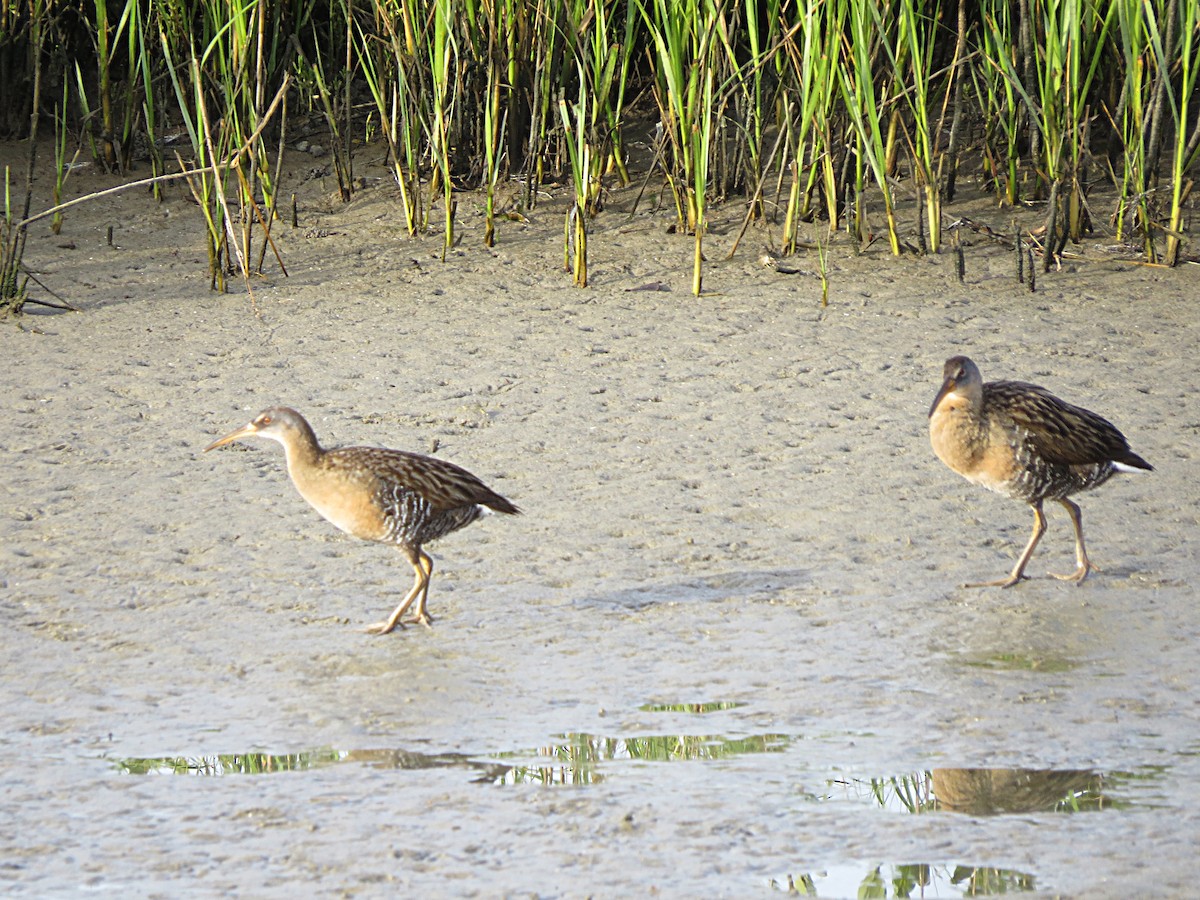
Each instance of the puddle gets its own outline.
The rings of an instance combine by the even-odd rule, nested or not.
[[[530,751],[507,751],[487,757],[452,753],[432,754],[400,749],[372,749],[352,750],[320,749],[292,754],[253,753],[171,757],[129,758],[113,761],[121,774],[214,776],[255,775],[315,770],[343,763],[363,764],[378,768],[409,769],[460,768],[477,772],[476,782],[499,784],[588,784],[603,781],[602,770],[622,763],[721,760],[749,753],[775,752],[783,750],[791,740],[783,734],[767,734],[733,738],[723,736],[669,735],[626,737],[607,737],[581,733],[558,735],[560,742]]]
[[[1000,671],[1035,671],[1055,674],[1072,671],[1078,667],[1079,663],[1068,658],[1049,655],[1030,655],[1011,653],[997,653],[987,655],[966,657],[961,661],[969,667],[982,668]]]
[[[815,897],[835,897],[906,898],[916,896],[939,897],[974,896],[1035,891],[1034,875],[1013,870],[950,864],[908,864],[861,866],[846,864],[810,873],[787,875],[769,882],[770,887],[787,893]]]
[[[613,737],[583,733],[557,735],[557,742],[527,751],[506,751],[484,757],[455,753],[431,753],[394,748],[344,750],[325,748],[291,754],[253,753],[170,757],[130,758],[112,761],[123,775],[186,775],[208,777],[269,774],[310,771],[348,763],[395,770],[460,769],[474,773],[473,782],[503,785],[534,784],[582,785],[599,783],[631,764],[722,760],[748,754],[781,752],[794,740],[787,735],[771,733],[739,737],[683,734]],[[836,776],[827,780],[824,794],[804,794],[815,803],[840,798],[864,801],[889,811],[913,814],[943,812],[988,815],[1039,812],[1069,813],[1128,808],[1132,802],[1118,797],[1121,785],[1158,780],[1164,772],[1156,767],[1141,773],[1067,769],[991,768],[938,768],[895,776],[872,777]]]
[[[139,775],[183,775],[206,776],[255,775],[314,770],[342,763],[356,763],[378,768],[409,769],[461,768],[480,771],[482,777],[477,780],[490,781],[500,776],[510,767],[456,753],[428,754],[400,749],[374,749],[352,750],[322,749],[291,754],[255,753],[186,757],[131,758],[115,761],[122,774]]]
[[[745,754],[782,751],[790,742],[790,737],[780,734],[767,734],[738,738],[719,736],[669,735],[616,738],[580,733],[562,735],[563,743],[541,748],[538,752],[539,757],[552,759],[550,766],[536,759],[528,765],[514,766],[502,783],[551,783],[582,784],[597,783],[603,780],[602,769],[614,764],[630,762],[661,762],[726,759]],[[518,754],[501,754],[499,758],[512,758]]]
[[[718,711],[729,710],[745,706],[745,703],[734,701],[715,701],[711,702],[660,704],[648,703],[640,706],[639,710],[643,712],[664,712],[698,714],[704,714]]]
[[[982,815],[1040,812],[1068,813],[1125,808],[1131,805],[1110,795],[1112,788],[1123,781],[1147,777],[1127,772],[1102,773],[1092,770],[1004,768],[939,768],[927,771],[880,778],[836,778],[826,782],[832,791],[828,799],[840,792],[843,797],[868,800],[890,811],[916,813],[940,811]]]
[[[328,750],[286,754],[251,753],[243,754],[220,754],[211,756],[132,758],[115,761],[122,774],[141,775],[183,775],[216,776],[247,774],[266,774],[285,771],[301,771],[324,767],[340,761],[338,751]]]

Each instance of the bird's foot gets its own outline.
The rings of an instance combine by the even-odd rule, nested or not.
[[[433,620],[427,613],[421,613],[414,617],[406,620],[405,621],[406,624],[420,624],[431,629]]]
[[[1004,588],[1011,587],[1028,578],[1029,577],[1022,574],[1012,575],[1006,578],[987,582],[967,583],[962,586],[965,588],[999,587]]]
[[[1061,574],[1051,573],[1052,577],[1060,580],[1073,582],[1078,585],[1083,582],[1091,571],[1101,571],[1094,566],[1088,565],[1077,568],[1072,574]]]
[[[384,621],[370,625],[363,629],[365,633],[380,635],[387,634],[396,628],[404,629],[404,623],[397,621]]]

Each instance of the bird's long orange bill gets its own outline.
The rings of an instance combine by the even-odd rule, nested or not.
[[[204,452],[220,447],[244,437],[253,435],[258,431],[253,422],[252,422],[218,439],[205,448]]]
[[[932,416],[943,399],[957,388],[957,384],[954,379],[948,377],[944,382],[934,399],[929,411],[929,416]]]

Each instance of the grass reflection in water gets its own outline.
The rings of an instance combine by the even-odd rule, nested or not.
[[[605,737],[582,733],[561,734],[559,742],[530,751],[506,752],[488,756],[474,756],[458,753],[429,754],[409,750],[385,748],[351,750],[321,749],[291,754],[251,753],[167,757],[125,758],[114,762],[123,775],[187,775],[206,776],[253,775],[314,770],[341,763],[357,763],[379,768],[410,770],[445,768],[462,768],[477,771],[477,782],[500,784],[588,784],[602,781],[600,768],[625,762],[655,762],[721,760],[744,754],[780,751],[790,740],[784,735],[768,734],[736,738],[717,736],[673,735],[633,737]]]
[[[513,767],[501,783],[589,784],[603,781],[601,767],[609,763],[632,762],[663,762],[726,759],[745,754],[782,751],[790,740],[782,734],[768,734],[737,738],[728,738],[720,736],[668,735],[614,738],[581,733],[562,735],[563,743],[541,748],[538,756],[550,758],[553,762],[548,765],[539,761]]]
[[[862,898],[883,898],[983,896],[1034,891],[1036,886],[1034,876],[1023,872],[992,867],[960,865],[907,864],[863,866],[844,864],[824,870],[769,880],[770,888],[802,896],[856,896]]]
[[[1104,791],[1114,780],[1128,773],[1101,773],[1093,770],[1002,768],[939,768],[899,776],[864,778],[845,777],[830,779],[827,785],[841,787],[847,796],[871,799],[883,808],[910,813],[930,812],[936,810],[977,815],[1037,812],[1077,812],[1110,808],[1118,804]]]
[[[329,749],[287,754],[277,754],[256,752],[236,754],[221,754],[197,756],[130,758],[117,761],[122,773],[137,775],[166,774],[212,776],[247,774],[253,775],[287,771],[303,771],[327,766],[342,760],[339,751]]]

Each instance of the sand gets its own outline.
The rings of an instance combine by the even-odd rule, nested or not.
[[[79,313],[37,309],[0,325],[1,657],[0,885],[11,895],[246,896],[755,896],[809,876],[821,896],[855,896],[861,883],[925,863],[942,897],[957,894],[956,867],[981,867],[1046,896],[1184,896],[1194,890],[1200,779],[1200,611],[1196,603],[1198,269],[1133,265],[1100,233],[1030,291],[1015,279],[1012,253],[986,236],[964,230],[966,279],[957,281],[953,256],[891,258],[881,240],[857,257],[843,238],[831,247],[829,308],[821,309],[817,254],[802,254],[786,275],[758,261],[778,234],[758,225],[726,261],[742,212],[733,202],[715,212],[702,298],[689,294],[691,244],[648,199],[629,216],[636,189],[614,192],[591,234],[591,287],[577,290],[562,269],[563,186],[485,249],[478,197],[460,198],[460,244],[441,262],[437,235],[410,240],[375,154],[360,155],[367,186],[346,206],[297,154],[287,176],[299,196],[300,227],[275,230],[286,265],[220,296],[209,291],[198,212],[175,185],[161,206],[137,190],[70,211],[60,236],[35,226],[25,264]],[[1026,582],[1011,590],[963,590],[962,582],[1005,575],[1029,534],[1029,509],[966,483],[932,456],[925,418],[946,357],[968,353],[988,377],[1029,379],[1112,419],[1156,471],[1116,479],[1080,500],[1096,574],[1079,587],[1044,577],[1073,567],[1071,527],[1056,505]],[[277,403],[302,410],[326,444],[368,443],[432,453],[470,469],[526,512],[488,518],[433,545],[432,627],[375,637],[360,630],[389,613],[412,579],[399,553],[344,537],[309,508],[288,483],[278,446],[264,441],[200,453],[209,442]],[[912,814],[869,789],[965,768],[1082,772],[1102,784],[1103,810]],[[1008,230],[1013,216],[970,186],[949,211]],[[68,186],[80,194],[117,181],[82,172]],[[180,757],[211,777],[164,775]],[[289,770],[240,776],[246,761]]]

